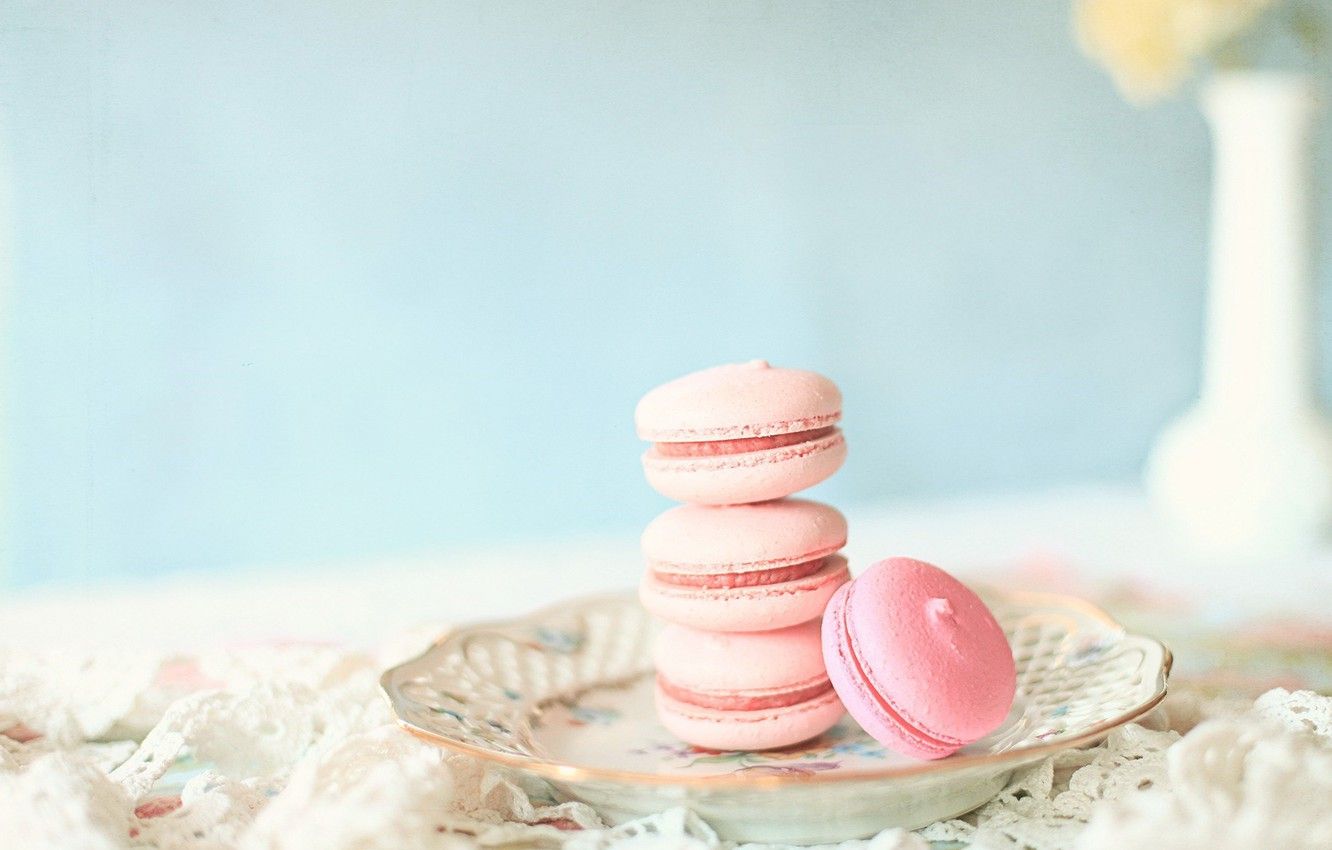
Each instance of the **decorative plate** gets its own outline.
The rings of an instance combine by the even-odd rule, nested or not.
[[[1063,749],[1094,743],[1114,728],[1144,715],[1164,698],[1171,656],[1160,642],[1128,633],[1095,606],[1069,596],[983,591],[1008,636],[1018,665],[1018,696],[1007,722],[991,735],[942,761],[914,761],[886,750],[847,718],[819,739],[789,749],[764,752],[714,752],[686,746],[658,725],[653,708],[650,645],[657,626],[632,596],[575,600],[516,621],[473,624],[448,634],[418,658],[386,671],[380,683],[401,725],[431,743],[546,780],[561,795],[585,801],[615,823],[679,805],[693,809],[727,839],[819,844],[866,836],[891,826],[914,828],[975,809],[1001,791],[1014,770]]]

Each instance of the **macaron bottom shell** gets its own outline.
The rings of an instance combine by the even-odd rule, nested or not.
[[[773,630],[813,620],[822,614],[830,598],[850,577],[846,559],[840,555],[830,555],[821,569],[811,574],[787,582],[733,587],[704,587],[663,582],[649,570],[640,586],[640,597],[645,607],[654,615],[663,620],[699,629],[729,632],[748,632]]]
[[[828,478],[840,468],[846,457],[846,444],[840,429],[834,428],[820,436],[794,444],[732,454],[685,456],[662,455],[654,446],[643,455],[642,462],[647,480],[658,492],[677,501],[707,505],[745,504],[782,498],[812,486]]]
[[[828,689],[815,698],[791,705],[753,710],[728,710],[696,706],[670,696],[658,685],[656,689],[656,705],[659,718],[669,732],[695,747],[712,750],[766,750],[794,745],[818,736],[834,726],[845,712],[835,691]]]
[[[822,627],[825,662],[829,678],[847,711],[867,733],[880,742],[903,755],[929,760],[943,758],[955,752],[968,742],[922,730],[910,723],[892,702],[872,687],[857,657],[856,649],[846,625],[846,607],[851,585],[845,584],[835,592],[826,610]]]

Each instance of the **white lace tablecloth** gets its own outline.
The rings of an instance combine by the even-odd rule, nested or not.
[[[542,789],[524,788],[465,757],[448,755],[395,729],[376,687],[379,671],[419,645],[412,637],[372,654],[311,645],[264,645],[194,656],[151,657],[111,650],[88,653],[6,651],[0,657],[0,784],[0,847],[28,850],[108,850],[112,848],[352,850],[523,846],[587,848],[722,846],[704,822],[678,808],[632,824],[609,828],[586,805],[551,801]],[[955,841],[986,848],[1265,847],[1332,848],[1332,698],[1276,688],[1251,702],[1178,689],[1146,724],[1123,727],[1099,747],[1065,752],[1017,775],[1006,792],[974,814],[912,833],[890,830],[856,847],[923,848],[930,842]]]
[[[437,560],[295,577],[276,575],[132,585],[117,590],[35,593],[0,604],[0,850],[162,848],[169,850],[415,850],[476,847],[711,848],[723,846],[704,822],[679,808],[612,829],[583,804],[556,802],[542,785],[522,786],[464,757],[447,755],[396,730],[376,685],[381,670],[421,650],[440,630],[432,621],[516,614],[563,596],[632,583],[639,567],[632,540],[597,548],[486,551],[442,565]],[[1316,694],[1332,692],[1332,631],[1325,620],[1249,622],[1160,593],[1092,591],[1072,584],[1057,552],[1084,568],[1125,556],[1123,530],[1144,514],[1135,500],[1061,497],[1014,508],[992,505],[854,517],[856,563],[884,551],[945,552],[948,564],[980,563],[984,553],[1025,567],[1003,581],[1092,594],[1134,629],[1164,638],[1176,650],[1176,674],[1162,709],[1093,748],[1066,752],[1019,774],[998,798],[971,815],[911,833],[894,830],[846,847],[1083,848],[1332,848],[1332,698]],[[1318,607],[1330,573],[1319,570],[1269,580]],[[971,538],[986,541],[984,551],[948,550]],[[1018,534],[1043,542],[1026,552]]]

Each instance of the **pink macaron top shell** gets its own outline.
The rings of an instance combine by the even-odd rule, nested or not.
[[[840,417],[842,400],[838,388],[828,379],[811,371],[773,367],[763,360],[718,366],[689,374],[652,389],[639,402],[634,415],[639,438],[656,442],[693,442],[740,439],[809,431],[834,425]]]
[[[650,568],[664,572],[695,575],[704,574],[756,572],[801,564],[826,557],[844,546],[847,538],[847,524],[842,514],[830,506],[806,500],[786,499],[745,505],[723,506],[682,505],[665,511],[648,525],[642,536],[642,550]]]
[[[865,729],[888,746],[919,757],[938,758],[985,736],[1003,723],[1012,705],[1016,688],[1016,672],[1011,648],[994,616],[976,594],[952,576],[930,564],[907,558],[893,558],[878,562],[837,592],[829,606],[824,627],[824,652],[833,684],[850,712]],[[892,727],[905,728],[905,737]]]
[[[665,627],[655,645],[654,658],[658,675],[676,685],[698,691],[729,693],[795,687],[826,680],[818,620],[782,629],[763,632],[731,633],[706,631],[673,624]]]

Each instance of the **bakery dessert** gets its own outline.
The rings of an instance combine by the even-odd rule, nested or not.
[[[837,424],[841,415],[841,394],[830,380],[810,371],[778,368],[759,360],[701,370],[657,387],[642,398],[634,415],[639,436],[654,443],[641,459],[648,482],[665,496],[689,503],[663,512],[644,531],[642,545],[647,567],[639,592],[646,608],[669,624],[656,642],[658,715],[668,730],[692,745],[712,749],[769,749],[797,743],[824,732],[845,713],[823,667],[819,619],[833,593],[849,579],[846,560],[838,553],[846,541],[846,519],[825,504],[786,497],[826,479],[840,467],[847,448]]]
[[[785,497],[825,480],[841,466],[846,454],[845,442],[837,424],[841,416],[841,394],[830,380],[811,371],[773,367],[760,359],[746,363],[720,366],[695,372],[655,388],[641,399],[635,413],[637,434],[654,444],[641,459],[649,483],[663,495],[679,501],[711,505],[749,503]]]
[[[787,746],[816,737],[832,727],[845,713],[824,669],[818,620],[791,627],[768,632],[728,633],[704,631],[677,625],[667,626],[656,646],[657,685],[656,699],[659,716],[668,730],[685,741],[702,748],[759,750]]]
[[[899,753],[923,759],[940,759],[989,734],[1005,722],[1016,693],[1016,672],[1011,648],[999,624],[981,599],[961,582],[932,564],[907,558],[892,558],[878,562],[834,594],[823,619],[823,649],[829,678],[851,716],[875,739]]]
[[[835,590],[850,578],[845,558],[838,553],[847,540],[847,523],[839,511],[827,505],[807,500],[787,499],[769,502],[730,506],[681,505],[666,511],[649,524],[642,537],[642,550],[648,566],[639,590],[644,606],[661,619],[697,628],[724,631],[770,630],[818,619]]]

